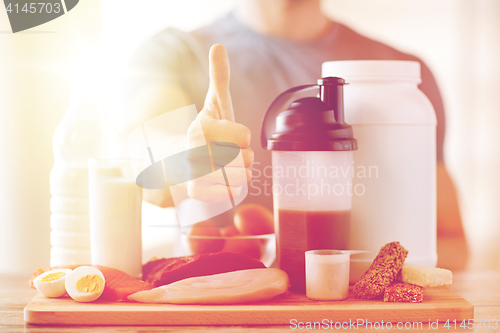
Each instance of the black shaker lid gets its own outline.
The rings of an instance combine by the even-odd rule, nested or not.
[[[352,127],[344,122],[343,111],[343,88],[344,80],[340,78],[324,78],[317,81],[321,98],[313,97],[303,97],[291,103],[285,111],[271,110],[278,106],[273,103],[267,113],[277,113],[274,121],[270,124],[266,124],[267,114],[263,125],[263,131],[274,125],[271,133],[271,137],[267,137],[266,148],[270,150],[297,151],[348,151],[357,149],[357,142],[353,136]],[[308,89],[314,86],[304,86]]]

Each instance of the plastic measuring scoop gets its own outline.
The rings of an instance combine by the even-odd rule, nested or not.
[[[368,251],[346,250],[313,250],[305,252],[306,276],[306,294],[308,298],[316,300],[341,300],[346,299],[348,295],[349,283],[350,257],[352,255],[369,252]]]

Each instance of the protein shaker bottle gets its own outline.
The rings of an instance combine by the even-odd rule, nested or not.
[[[272,150],[273,182],[272,186],[277,247],[277,265],[289,274],[292,290],[296,292],[305,292],[305,252],[309,250],[323,250],[327,249],[344,250],[349,248],[350,226],[350,215],[352,199],[353,151],[357,149],[357,142],[354,138],[351,126],[344,122],[343,109],[343,86],[345,82],[342,78],[328,77],[319,80],[317,85],[300,86],[288,90],[277,97],[268,110],[263,119],[261,142],[264,149]]]

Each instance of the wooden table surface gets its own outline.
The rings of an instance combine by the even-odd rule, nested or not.
[[[253,332],[263,332],[290,331],[291,326],[213,326],[209,327],[203,326],[171,326],[167,327],[135,326],[114,326],[110,327],[102,326],[97,327],[75,326],[38,326],[26,324],[23,318],[23,308],[38,292],[27,287],[27,279],[23,277],[12,277],[0,276],[0,332],[74,332],[143,332],[180,331],[184,332],[191,331],[206,332],[204,331],[222,330],[232,332],[240,332],[244,331]],[[500,271],[487,271],[481,272],[467,271],[454,274],[453,290],[475,306],[475,329],[466,331],[485,332],[500,332]],[[439,331],[451,332],[456,331],[465,331],[458,324],[455,330],[452,323],[450,328],[445,327],[441,322],[439,326]],[[433,332],[437,329],[429,330],[426,322],[422,329],[406,330],[403,332]],[[484,325],[484,319],[490,320],[490,328],[486,329]],[[361,328],[356,331],[363,332],[367,329]],[[494,325],[496,320],[496,330]]]

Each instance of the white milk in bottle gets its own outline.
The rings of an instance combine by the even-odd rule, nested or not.
[[[111,128],[97,102],[96,97],[90,90],[81,89],[73,89],[71,101],[67,112],[54,134],[53,140],[54,158],[54,166],[50,173],[51,209],[51,247],[50,266],[91,264],[90,248],[89,205],[88,192],[88,159],[100,157],[108,147]]]

